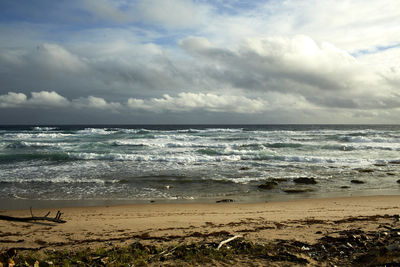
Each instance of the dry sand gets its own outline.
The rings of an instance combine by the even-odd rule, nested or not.
[[[303,242],[312,243],[319,239],[324,234],[348,229],[377,230],[381,225],[392,223],[393,215],[400,214],[400,196],[372,196],[370,197],[358,197],[302,200],[286,202],[258,203],[243,204],[239,203],[195,204],[145,204],[117,206],[62,208],[62,219],[67,220],[65,224],[15,222],[0,220],[0,250],[4,250],[12,247],[30,249],[72,249],[76,248],[117,245],[139,241],[163,246],[178,243],[187,243],[212,239],[217,240],[223,235],[242,235],[245,239],[256,242],[265,242],[277,239],[296,240]],[[1,215],[25,217],[30,215],[29,210],[13,210],[9,211],[0,211]],[[44,216],[49,210],[33,210],[34,216]],[[57,209],[51,210],[51,216],[56,214]]]

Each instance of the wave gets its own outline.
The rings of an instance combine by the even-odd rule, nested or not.
[[[314,163],[312,164],[321,163],[335,163],[339,161],[343,161],[343,159],[337,158],[317,157],[313,156],[309,156],[287,155],[278,155],[266,153],[259,153],[255,155],[245,155],[241,157],[242,160],[271,161],[293,162],[306,163]]]
[[[55,184],[98,184],[102,185],[109,184],[114,184],[119,183],[119,180],[105,180],[93,178],[78,178],[66,177],[44,178],[36,178],[32,179],[31,177],[29,178],[22,178],[4,179],[0,180],[0,184]]]
[[[150,145],[146,143],[139,143],[133,140],[116,140],[111,142],[111,146],[123,146],[140,147],[147,147]]]
[[[22,154],[0,154],[0,163],[8,163],[22,161],[38,160],[55,161],[63,161],[70,160],[69,154],[65,153],[24,153]]]
[[[175,132],[180,133],[199,133],[203,131],[196,129],[184,129],[182,130],[178,130]]]
[[[29,147],[38,148],[43,148],[47,146],[46,144],[42,143],[30,143],[22,141],[18,141],[14,142],[5,146],[6,148],[13,149],[17,149]]]
[[[233,150],[234,149],[243,150],[249,149],[257,151],[258,150],[263,150],[264,148],[265,147],[261,144],[255,143],[252,143],[248,144],[236,144],[232,145]]]
[[[375,137],[355,136],[340,136],[336,138],[338,141],[350,143],[400,143],[400,140],[396,138],[389,138]]]
[[[102,128],[84,128],[86,129],[76,131],[77,134],[90,135],[107,135],[112,134],[118,132],[114,129]]]
[[[295,143],[268,143],[263,145],[266,147],[271,148],[299,148],[304,146],[303,144]]]
[[[152,162],[164,162],[182,164],[204,163],[209,162],[236,161],[241,160],[241,155],[219,155],[216,157],[213,155],[199,155],[181,154],[183,155],[176,154],[172,154],[162,155],[156,154],[148,155],[138,154],[104,153],[106,154],[90,153],[67,153],[71,159],[82,160],[100,160],[123,161]]]
[[[357,149],[356,147],[347,145],[343,145],[327,144],[329,145],[325,145],[318,147],[325,150],[329,150],[346,151],[353,151]]]
[[[12,149],[31,148],[64,148],[71,144],[68,143],[62,143],[58,142],[54,143],[44,142],[34,142],[20,141],[16,141],[5,145],[5,148]]]
[[[243,132],[243,128],[206,128],[208,129],[204,129],[203,131],[208,132],[225,132],[232,133],[239,132]]]
[[[57,127],[33,127],[32,130],[35,131],[50,131],[59,130],[59,128]]]
[[[45,132],[40,132],[38,133],[7,133],[3,135],[5,138],[16,139],[54,139],[68,137],[72,136],[74,134],[65,133]]]
[[[221,155],[221,152],[213,149],[207,148],[203,149],[200,149],[196,151],[197,153],[207,155]]]

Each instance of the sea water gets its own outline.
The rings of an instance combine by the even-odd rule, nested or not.
[[[386,125],[149,125],[124,125],[70,126],[0,126],[0,200],[34,200],[127,201],[131,203],[139,202],[160,201],[178,202],[187,201],[202,202],[228,198],[237,201],[270,201],[296,198],[400,193],[400,186],[397,182],[400,178],[400,126]],[[273,179],[279,179],[279,184],[270,190],[258,189],[258,185]],[[300,177],[315,178],[316,185],[298,185],[293,180]],[[290,189],[299,189],[297,194],[290,194]],[[360,180],[363,184],[354,184],[351,180]]]

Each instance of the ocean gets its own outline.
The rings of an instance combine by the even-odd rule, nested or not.
[[[77,125],[58,126],[0,126],[0,209],[10,208],[10,203],[47,203],[85,204],[171,202],[213,202],[224,199],[230,199],[237,202],[268,201],[278,201],[300,198],[313,198],[339,196],[399,194],[400,190],[400,140],[400,126],[395,125]],[[298,184],[296,178],[312,178],[317,184]],[[274,181],[274,188],[264,189],[258,187],[267,181]]]

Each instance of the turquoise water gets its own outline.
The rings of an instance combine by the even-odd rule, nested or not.
[[[396,182],[400,177],[400,127],[387,125],[262,125],[211,126],[201,125],[173,126],[169,125],[135,126],[83,126],[0,126],[0,195],[3,200],[23,199],[28,200],[118,200],[135,202],[155,200],[160,201],[199,201],[232,198],[239,201],[264,201],[292,198],[291,194],[285,193],[286,189],[301,188],[308,192],[296,194],[296,197],[344,196],[362,194],[396,194],[400,192]],[[285,180],[272,190],[260,190],[257,186],[272,178]],[[292,180],[299,177],[310,177],[317,181],[317,185],[296,185]],[[353,179],[363,180],[365,184],[352,184]]]

